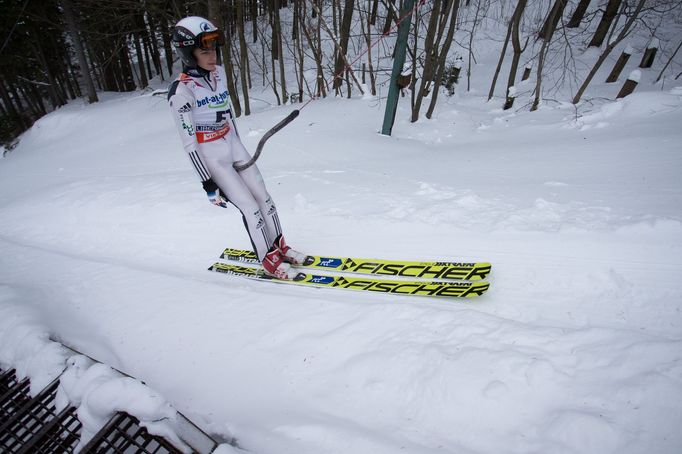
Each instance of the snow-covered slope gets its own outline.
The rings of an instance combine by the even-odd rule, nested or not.
[[[682,395],[682,197],[680,141],[682,89],[638,93],[619,102],[603,102],[577,118],[573,106],[545,108],[535,113],[507,113],[475,96],[455,96],[440,108],[437,119],[409,124],[407,111],[400,110],[392,138],[378,135],[384,103],[371,99],[313,101],[290,126],[271,139],[258,163],[281,214],[288,241],[303,252],[409,259],[491,260],[491,291],[469,303],[280,286],[206,272],[224,246],[249,247],[238,211],[210,206],[180,146],[164,98],[147,94],[109,95],[93,106],[75,102],[41,119],[0,164],[0,305],[21,305],[57,339],[142,380],[210,432],[235,436],[242,447],[256,453],[529,453],[675,453],[681,450]],[[247,147],[253,150],[261,135],[292,109],[259,106],[256,114],[237,122]]]

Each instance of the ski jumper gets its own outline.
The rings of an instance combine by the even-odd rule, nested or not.
[[[211,72],[198,68],[187,69],[169,88],[168,98],[183,146],[207,193],[219,190],[241,213],[255,252],[262,261],[278,235],[282,233],[276,208],[265,186],[261,173],[254,165],[238,173],[233,167],[233,163],[249,161],[251,157],[240,140],[233,117],[229,95],[225,85],[226,79],[223,67],[217,65],[215,70]]]

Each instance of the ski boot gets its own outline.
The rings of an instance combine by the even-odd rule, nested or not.
[[[289,263],[285,262],[280,250],[273,246],[266,255],[262,262],[263,270],[264,268],[266,274],[275,278],[285,280],[292,280],[299,274],[294,270],[292,269]]]
[[[298,265],[303,265],[305,262],[308,256],[293,249],[287,245],[282,234],[279,234],[275,240],[274,245],[275,248],[280,251],[280,253],[284,261],[291,264]]]

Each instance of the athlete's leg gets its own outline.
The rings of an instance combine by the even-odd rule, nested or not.
[[[218,186],[223,194],[241,213],[255,252],[262,261],[275,240],[268,230],[259,204],[252,194],[251,190],[232,166],[232,160],[228,149],[228,143],[222,140],[202,144],[202,157],[210,172],[213,180]]]
[[[276,237],[282,234],[282,229],[276,207],[270,195],[267,190],[262,176],[257,166],[255,164],[238,173],[245,184],[246,185],[259,206],[265,222],[269,237],[274,241]],[[238,137],[234,134],[229,134],[229,138],[227,139],[230,144],[235,162],[251,160],[251,157]]]

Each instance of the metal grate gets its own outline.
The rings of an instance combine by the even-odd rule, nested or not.
[[[77,445],[80,439],[81,423],[77,418],[75,408],[69,407],[63,411],[42,428],[29,442],[24,445],[18,453],[23,454],[38,454],[67,453],[72,452]]]
[[[29,389],[29,382],[27,378],[19,382],[13,369],[4,373],[0,377],[0,427],[4,426],[7,420],[19,410],[26,402],[30,400]]]
[[[14,370],[4,371],[0,369],[0,453],[25,454],[71,453],[79,443],[82,426],[77,417],[75,408],[69,407],[58,413],[54,404],[60,379],[55,380],[35,397],[30,396],[30,384],[28,379],[18,380]],[[182,452],[165,439],[149,434],[133,416],[121,412],[114,415],[110,420],[81,451],[85,453],[174,454]],[[178,420],[174,422],[174,428],[182,440],[192,448],[191,452],[205,454],[213,451],[217,445],[215,441],[179,413]]]
[[[28,392],[28,379],[17,383],[15,378],[9,381],[10,387],[2,399],[3,418],[0,424],[0,452],[22,453],[51,452],[69,452],[77,444],[81,425],[75,416],[73,409],[67,409],[57,414],[54,402],[59,382],[55,380],[35,397],[31,398]]]
[[[139,421],[135,418],[125,413],[117,413],[109,422],[83,449],[82,453],[96,453],[157,454],[166,454],[164,453],[179,454],[183,453],[162,438],[150,435],[145,428],[139,426]]]

